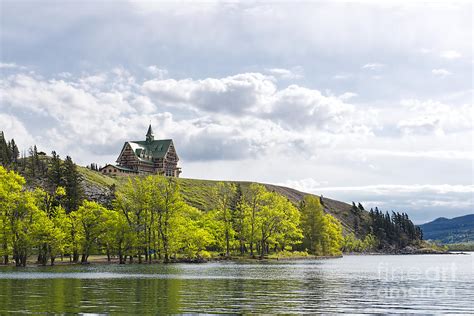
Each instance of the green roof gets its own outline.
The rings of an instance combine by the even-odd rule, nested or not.
[[[146,162],[150,160],[140,157],[141,153],[144,152],[145,156],[149,156],[155,158],[164,158],[172,142],[172,139],[163,139],[165,140],[141,141],[132,141],[128,142],[136,155],[136,156],[141,160]]]
[[[110,164],[108,164],[103,167],[99,169],[102,170],[109,166],[111,166],[115,168],[120,170],[134,172],[136,173],[137,171],[133,169],[122,166]]]
[[[120,170],[133,172],[137,172],[136,170],[129,168],[117,165],[114,165],[114,167]]]

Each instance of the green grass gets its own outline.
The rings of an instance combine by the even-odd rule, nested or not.
[[[253,182],[239,181],[220,181],[180,178],[178,180],[184,200],[190,205],[195,207],[203,211],[208,211],[214,209],[216,202],[213,192],[216,188],[219,182],[227,182],[241,185],[241,188],[244,192]],[[351,211],[351,205],[324,197],[324,204],[329,213],[335,216],[342,223],[345,234],[354,232],[354,215]],[[83,174],[85,180],[94,185],[108,187],[115,184],[118,190],[127,181],[129,177],[144,177],[142,176],[132,175],[123,177],[117,176],[112,176],[104,175],[100,173],[83,167],[79,167],[79,171]],[[268,184],[264,184],[268,190],[276,192],[286,197],[295,204],[296,204],[307,194],[290,188]],[[369,215],[365,211],[362,215],[362,222],[367,222]],[[363,230],[358,234],[363,235]]]
[[[105,186],[109,187],[114,184],[117,185],[118,181],[119,180],[113,177],[103,175],[99,172],[90,170],[90,169],[83,167],[78,166],[78,170],[82,175],[87,182],[100,186]]]

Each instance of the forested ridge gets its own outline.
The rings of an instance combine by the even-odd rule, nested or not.
[[[306,194],[297,201],[281,194],[278,190],[254,183],[215,182],[207,187],[196,185],[190,193],[189,182],[158,176],[132,176],[111,184],[110,189],[113,197],[107,204],[87,200],[84,191],[84,177],[95,177],[97,164],[84,174],[69,156],[64,161],[53,151],[49,157],[33,147],[22,158],[13,140],[6,142],[2,132],[0,140],[0,209],[0,254],[5,265],[12,259],[16,265],[26,265],[28,258],[35,257],[39,264],[52,264],[59,258],[86,264],[91,254],[101,254],[118,263],[187,260],[199,260],[214,257],[228,258],[235,257],[263,258],[277,254],[289,254],[327,256],[338,255],[343,252],[374,251],[391,246],[402,247],[416,243],[423,237],[418,232],[412,233],[413,225],[406,214],[394,213],[388,226],[385,215],[381,216],[378,210],[367,213],[361,204],[352,206],[349,219],[354,222],[351,231],[344,230],[340,220],[327,212],[328,208],[324,198]],[[34,189],[25,186],[27,181],[37,183]],[[347,213],[340,213],[340,217],[347,217]]]

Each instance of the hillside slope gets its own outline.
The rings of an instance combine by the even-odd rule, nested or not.
[[[79,166],[79,170],[83,176],[84,180],[83,185],[85,193],[88,199],[99,201],[102,204],[109,205],[113,196],[113,189],[117,189],[127,181],[128,177],[109,177]],[[219,181],[178,178],[179,182],[184,199],[189,204],[203,211],[211,210],[214,206],[213,190]],[[356,235],[365,235],[368,218],[368,213],[364,211],[358,219],[351,209],[351,205],[346,203],[324,197],[322,201],[326,211],[337,218],[343,225],[344,234],[354,232],[355,222],[359,222],[359,229]],[[295,204],[299,202],[308,194],[291,188],[268,184],[264,184],[268,190],[277,192],[286,197]],[[253,182],[231,181],[223,181],[241,185],[243,191]]]
[[[450,243],[457,243],[474,242],[474,214],[466,215],[449,219],[441,217],[431,222],[420,225],[423,231],[424,239],[430,240],[434,240],[449,244]]]

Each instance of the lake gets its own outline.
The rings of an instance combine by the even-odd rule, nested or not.
[[[0,314],[17,312],[88,313],[104,314],[118,312],[135,314],[188,313],[206,312],[211,313],[313,313],[317,312],[392,313],[474,313],[474,253],[464,255],[416,255],[394,256],[387,255],[351,256],[336,259],[240,263],[230,262],[217,262],[201,264],[107,265],[38,267],[21,268],[0,267]]]

